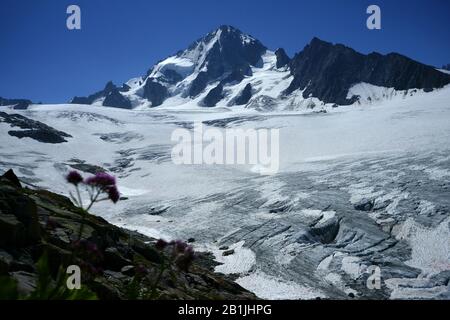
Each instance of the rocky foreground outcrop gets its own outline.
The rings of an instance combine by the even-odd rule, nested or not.
[[[79,241],[78,234],[82,220],[82,211],[73,205],[70,199],[48,191],[24,188],[11,170],[0,178],[0,278],[8,280],[15,279],[19,293],[24,297],[35,291],[40,276],[37,262],[45,254],[48,258],[48,267],[51,277],[50,281],[54,281],[60,268],[75,264],[79,265],[82,271],[82,286],[93,292],[98,299],[256,299],[256,297],[232,281],[212,272],[211,268],[214,263],[210,257],[196,252],[194,260],[187,269],[181,268],[172,257],[173,253],[169,247],[164,250],[157,246],[157,242],[140,234],[132,233],[112,225],[103,219],[89,214],[85,218],[85,224]]]

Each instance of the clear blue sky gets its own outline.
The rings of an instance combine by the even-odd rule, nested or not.
[[[126,1],[112,0],[0,0],[0,96],[11,98],[29,98],[37,102],[64,102],[76,95],[86,95],[103,88],[108,79],[120,84],[130,78],[141,75],[156,62],[181,49],[221,24],[230,24],[254,36],[272,50],[282,46],[291,55],[299,51],[315,36],[327,41],[343,43],[363,53],[375,51],[386,53],[395,51],[427,64],[438,66],[450,63],[450,0],[412,0],[408,1],[352,0],[228,0],[224,1],[208,0],[130,0]],[[66,30],[66,7],[74,3],[81,7],[82,28],[79,32]],[[370,31],[365,27],[367,18],[366,9],[369,4],[378,4],[382,11],[382,31]]]

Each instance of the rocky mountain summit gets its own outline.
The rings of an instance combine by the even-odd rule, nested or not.
[[[288,94],[297,89],[303,90],[304,97],[313,96],[327,103],[335,103],[343,105],[351,104],[355,101],[347,99],[348,92],[352,85],[364,82],[374,85],[398,90],[419,89],[430,91],[434,88],[441,88],[450,82],[450,76],[441,72],[430,66],[422,64],[397,53],[391,53],[385,56],[375,52],[368,55],[361,54],[350,48],[340,44],[334,44],[315,38],[305,48],[292,59],[290,66],[294,78],[286,92]]]
[[[7,287],[5,283],[15,282],[19,295],[26,296],[32,294],[40,284],[42,277],[42,268],[38,262],[45,253],[48,258],[49,282],[55,282],[60,267],[65,267],[73,262],[75,251],[82,271],[82,285],[92,292],[93,296],[100,299],[135,299],[139,298],[158,299],[257,299],[254,295],[224,277],[210,272],[214,263],[208,255],[197,253],[192,265],[186,270],[179,269],[167,256],[171,254],[161,250],[154,239],[113,226],[101,218],[89,214],[86,218],[86,224],[79,241],[74,243],[81,221],[81,212],[68,198],[43,190],[36,190],[22,187],[18,179],[12,171],[8,171],[0,180],[0,279],[2,286],[0,293],[4,295]],[[163,266],[164,261],[170,263]]]
[[[121,88],[117,88],[111,81],[106,84],[104,89],[91,95],[87,97],[75,97],[72,99],[72,103],[77,104],[91,104],[95,102],[99,98],[104,98],[103,105],[105,106],[112,107],[127,108],[131,108],[130,102],[121,95],[120,92],[125,92],[128,88],[125,84]]]

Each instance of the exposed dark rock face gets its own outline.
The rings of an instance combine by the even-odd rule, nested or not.
[[[27,99],[8,99],[0,97],[0,106],[13,106],[13,110],[14,109],[20,110],[27,109],[30,104],[32,104],[32,101]]]
[[[106,96],[104,101],[103,102],[103,106],[106,106],[118,108],[122,108],[131,109],[132,106],[130,101],[127,99],[120,93],[118,89],[113,89],[113,90],[109,92]]]
[[[277,58],[276,66],[277,68],[281,68],[287,66],[290,62],[291,60],[283,48],[280,48],[275,51],[275,54]]]
[[[120,89],[118,90],[121,92],[128,92],[130,90],[130,86],[128,86],[128,85],[124,83]]]
[[[144,95],[143,97],[150,101],[152,103],[152,107],[155,107],[161,105],[167,97],[168,95],[168,91],[166,87],[157,82],[150,80],[152,79],[147,79],[146,83],[144,87]]]
[[[27,118],[27,117],[17,114],[9,114],[4,112],[0,112],[0,121],[10,124],[11,127],[18,127],[23,130],[14,130],[8,131],[8,135],[14,136],[20,138],[28,137],[43,143],[57,143],[68,142],[64,139],[72,136],[62,131],[59,131],[41,122]]]
[[[117,88],[111,81],[110,81],[106,84],[104,89],[86,97],[74,97],[71,101],[72,104],[91,104],[96,100],[100,98],[104,97]]]
[[[255,67],[260,62],[262,54],[266,52],[266,47],[257,40],[248,38],[247,42],[244,38],[244,34],[239,30],[230,26],[221,26],[214,32],[209,34],[199,41],[208,42],[219,33],[219,41],[214,44],[212,49],[208,53],[206,59],[201,67],[208,66],[208,75],[213,78],[222,76],[224,71],[236,69],[240,68],[245,69],[250,65]],[[195,42],[191,47],[196,45]]]
[[[448,65],[444,65],[443,64],[442,69],[450,71],[450,64],[446,64]]]
[[[224,85],[220,84],[215,87],[216,88],[211,89],[207,95],[203,100],[202,103],[207,107],[214,107],[222,98],[223,100],[223,86]]]
[[[14,189],[17,185],[17,177],[10,172],[1,179],[14,178],[8,181],[8,186],[4,186],[0,190],[0,235],[0,246],[4,247],[9,246],[21,248],[28,245],[35,243],[40,239],[40,229],[38,221],[37,210],[36,204],[29,198],[21,194],[18,194]]]
[[[156,250],[155,240],[134,232],[127,231],[110,224],[103,219],[89,214],[85,217],[86,224],[79,243],[83,243],[86,249],[80,249],[73,255],[74,243],[78,243],[78,234],[82,213],[68,198],[43,190],[25,189],[3,176],[0,180],[0,276],[16,280],[18,289],[25,295],[33,291],[38,280],[37,261],[46,252],[53,281],[60,267],[64,268],[72,264],[89,267],[82,270],[83,279],[82,284],[95,293],[99,299],[136,299],[135,295],[130,293],[130,286],[135,274],[139,272],[141,281],[139,289],[148,289],[153,293],[146,298],[156,299],[257,299],[254,295],[226,278],[210,271],[213,262],[211,256],[198,252],[193,264],[186,270],[178,268],[169,258],[170,253]],[[145,288],[143,283],[155,283],[155,278],[161,269],[162,259],[165,255],[166,270],[162,272],[160,280],[154,288]],[[89,254],[82,254],[83,250],[88,250]]]
[[[245,76],[250,76],[252,75],[252,71],[250,67],[251,66],[245,66],[244,69],[240,68],[234,70],[221,81],[222,85],[230,84],[234,84],[239,83],[243,80]]]
[[[314,96],[327,103],[350,104],[355,101],[347,99],[347,93],[352,85],[363,82],[385,87],[392,87],[398,90],[404,90],[416,88],[428,91],[433,89],[442,87],[450,82],[450,76],[436,70],[432,67],[422,64],[396,53],[385,55],[374,53],[364,55],[352,49],[340,44],[332,44],[315,38],[305,48],[292,59],[290,66],[294,79],[286,91],[287,95],[297,89],[304,89],[304,97]]]
[[[100,91],[86,97],[74,97],[70,103],[75,104],[92,104],[97,100],[101,98],[105,98],[102,105],[105,106],[121,108],[131,108],[131,102],[119,92],[125,92],[129,90],[129,86],[125,84],[120,88],[115,86],[111,80],[106,85],[104,89]]]
[[[244,105],[248,103],[252,96],[252,87],[250,83],[248,83],[245,87],[237,96],[232,102],[233,102],[233,105]]]
[[[163,75],[163,76],[160,80],[172,85],[177,83],[183,80],[183,76],[178,73],[174,70],[170,69],[166,69],[162,71]]]
[[[189,91],[189,95],[191,98],[195,97],[201,93],[206,87],[208,83],[208,78],[209,80],[208,74],[205,72],[200,72],[194,80],[191,85]]]
[[[80,97],[76,96],[69,102],[72,104],[92,104],[91,99],[92,101],[95,99],[88,98],[92,96],[86,97]]]
[[[209,43],[215,37],[219,37],[219,41],[215,42],[208,52],[205,59],[199,67],[201,69],[205,68],[207,70],[200,73],[192,84],[189,92],[189,96],[194,97],[204,90],[208,83],[223,78],[224,83],[240,82],[245,75],[251,75],[251,66],[257,66],[261,61],[261,57],[266,51],[266,47],[262,45],[259,41],[246,36],[239,30],[230,26],[221,26],[215,31],[191,45],[188,50],[193,50],[204,43]],[[230,75],[226,76],[227,72]]]

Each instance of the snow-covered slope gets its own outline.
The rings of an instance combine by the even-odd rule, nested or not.
[[[244,77],[240,82],[235,81],[225,84],[223,89],[224,97],[214,105],[218,107],[226,107],[237,106],[233,103],[247,85],[251,85],[252,96],[250,102],[261,96],[266,96],[276,99],[280,98],[281,93],[288,87],[292,78],[288,70],[276,68],[276,57],[274,53],[270,51],[266,51],[261,57],[261,64],[256,67],[251,67],[252,76]],[[202,107],[202,102],[211,90],[222,81],[218,79],[207,85],[204,91],[197,96],[193,97],[185,96],[188,94],[189,86],[194,79],[198,77],[199,71],[194,71],[184,79],[169,89],[170,95],[161,105],[161,108],[174,108],[189,109],[198,107]],[[124,96],[139,102],[135,105],[146,105],[146,100],[138,96],[143,92],[145,83],[134,82],[135,86],[131,88],[129,92],[124,93]],[[149,79],[161,76],[158,70],[171,70],[175,69],[179,70],[179,65],[171,65],[170,62],[179,60],[172,57],[157,65],[149,77]]]
[[[427,93],[422,89],[398,90],[394,88],[390,88],[382,87],[374,85],[367,83],[360,83],[352,86],[349,90],[347,95],[347,99],[351,99],[355,100],[355,104],[360,105],[377,104],[381,104],[389,100],[399,100],[406,99],[413,96],[418,94],[423,95]]]
[[[120,192],[125,199],[114,206],[102,202],[93,209],[95,213],[118,225],[156,237],[189,239],[195,238],[195,249],[211,251],[221,264],[215,271],[235,274],[238,283],[264,298],[285,299],[343,298],[354,297],[373,299],[398,298],[426,298],[449,299],[450,196],[450,85],[442,85],[448,77],[445,73],[396,55],[384,56],[376,54],[364,56],[340,45],[333,45],[316,39],[300,54],[291,60],[280,50],[272,52],[255,39],[231,27],[223,26],[197,41],[188,48],[156,64],[145,76],[132,78],[119,88],[109,82],[103,90],[87,97],[75,98],[72,104],[50,105],[32,105],[25,110],[4,107],[0,113],[0,173],[12,168],[24,183],[68,195],[68,189],[64,176],[71,168],[89,173],[104,170],[117,176]],[[192,128],[193,121],[203,121],[206,126],[222,131],[228,128],[276,128],[280,130],[280,170],[272,176],[260,176],[255,165],[176,165],[171,161],[172,133],[179,128]],[[382,287],[375,291],[367,287],[368,272],[374,266],[382,269]],[[349,56],[356,57],[367,74],[352,66],[354,73],[336,86],[330,85],[354,62],[345,60]],[[346,106],[323,102],[334,97],[353,104]],[[402,72],[404,66],[409,66],[416,76],[410,78]],[[371,83],[387,77],[392,86]],[[397,79],[408,79],[423,88],[416,88],[407,81],[397,83]],[[224,257],[222,245],[235,251]],[[429,90],[429,83],[438,83],[435,90]],[[315,64],[306,62],[318,58]]]
[[[62,143],[44,143],[29,137],[19,138],[8,133],[12,130],[22,130],[0,119],[0,172],[12,168],[23,181],[65,194],[69,191],[63,175],[73,168],[91,172],[102,168],[116,175],[122,196],[129,198],[113,206],[105,203],[94,207],[94,212],[113,223],[157,237],[195,239],[196,250],[210,250],[223,265],[216,267],[219,272],[238,273],[238,283],[266,298],[311,299],[318,297],[345,298],[350,294],[364,298],[449,298],[448,279],[449,216],[450,138],[450,87],[428,93],[420,92],[387,100],[381,103],[330,109],[328,113],[310,114],[304,112],[266,111],[244,108],[172,108],[166,107],[143,110],[129,110],[79,105],[35,105],[26,110],[5,110],[7,114],[18,113],[68,135]],[[170,140],[173,131],[196,120],[202,120],[221,131],[228,127],[280,129],[280,172],[268,178],[257,174],[252,166],[174,165],[170,156],[173,144]],[[366,285],[367,269],[373,265],[381,267],[383,285],[380,290],[369,290]],[[274,84],[284,77],[283,72],[269,67],[272,56],[270,52],[264,55],[265,69],[260,81]],[[376,88],[365,86],[354,87],[354,94],[379,93]],[[226,245],[235,250],[234,254],[224,257],[219,247]],[[264,92],[269,97],[277,97],[271,90]],[[253,77],[259,77],[256,68]]]

